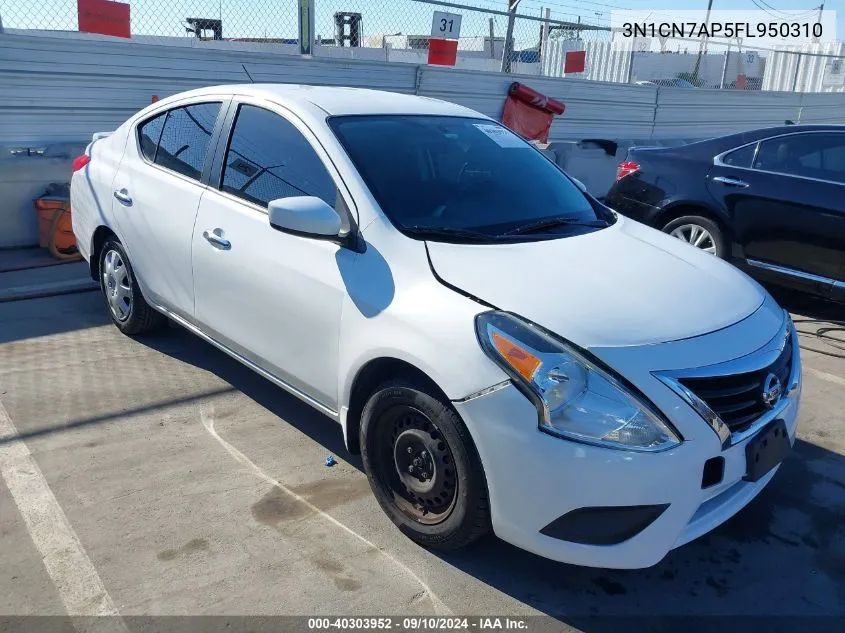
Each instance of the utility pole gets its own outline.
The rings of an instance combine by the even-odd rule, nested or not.
[[[517,7],[521,0],[508,0],[508,21],[505,39],[502,62],[501,68],[501,72],[506,73],[511,73],[511,54],[513,50],[513,33]]]
[[[822,2],[820,6],[818,8],[819,11],[817,21],[820,25],[821,24],[824,7],[824,2]],[[819,38],[814,36],[812,39],[813,44],[814,43],[818,43],[820,41]]]
[[[706,45],[707,37],[706,35],[702,38],[693,73],[693,84],[697,85],[698,82],[701,60]],[[704,24],[706,29],[708,29],[709,19],[712,6],[714,0],[708,0],[708,4]]]

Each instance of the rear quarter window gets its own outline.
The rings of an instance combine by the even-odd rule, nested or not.
[[[754,159],[757,146],[757,144],[755,143],[730,152],[723,157],[722,160],[723,164],[739,167],[750,168]]]
[[[144,158],[151,162],[154,161],[156,151],[161,135],[167,113],[165,112],[141,124],[138,129],[138,134],[140,150]]]

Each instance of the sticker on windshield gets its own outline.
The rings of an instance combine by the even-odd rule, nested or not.
[[[506,148],[525,148],[525,143],[519,137],[503,127],[493,124],[472,124],[479,130],[495,142],[501,147]]]

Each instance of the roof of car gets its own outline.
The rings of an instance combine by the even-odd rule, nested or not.
[[[358,88],[265,83],[267,84],[239,84],[208,87],[183,93],[177,97],[189,97],[225,93],[262,98],[284,105],[310,108],[317,107],[329,115],[380,114],[422,114],[479,117],[485,116],[468,108],[436,99],[384,91]]]
[[[839,124],[793,124],[754,129],[671,147],[643,147],[637,149],[659,150],[659,153],[667,157],[671,155],[697,155],[708,158],[725,151],[772,137],[788,134],[794,134],[804,132],[821,132],[826,131],[845,132],[845,125]]]

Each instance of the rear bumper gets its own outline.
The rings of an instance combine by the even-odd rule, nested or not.
[[[657,228],[657,217],[661,210],[660,208],[629,198],[611,190],[603,201],[605,205],[625,216],[653,227]]]

